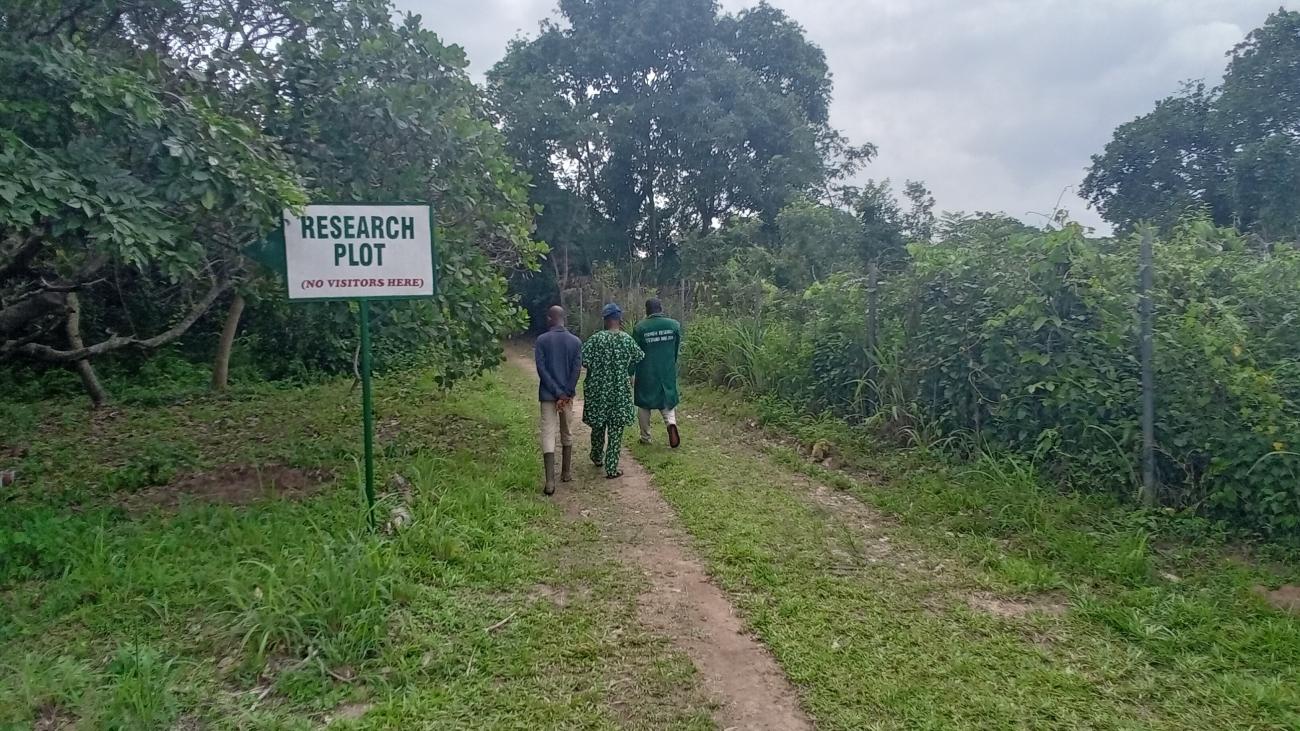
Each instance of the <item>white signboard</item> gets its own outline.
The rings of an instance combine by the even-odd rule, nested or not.
[[[300,216],[287,210],[283,214],[288,295],[290,299],[340,299],[428,297],[434,294],[434,257],[430,205],[410,204],[323,204],[306,206]]]

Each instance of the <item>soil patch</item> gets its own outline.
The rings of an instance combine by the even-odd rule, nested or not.
[[[1262,586],[1255,587],[1255,592],[1274,608],[1300,615],[1300,585],[1288,584],[1274,590],[1270,590]]]
[[[586,600],[590,595],[586,589],[580,588],[573,590],[567,588],[545,584],[539,584],[534,586],[528,594],[529,598],[535,601],[546,601],[561,609],[565,608],[575,601],[580,600]]]
[[[1035,614],[1051,616],[1063,616],[1067,609],[1066,604],[1058,598],[1050,597],[1024,598],[1008,598],[985,594],[979,594],[968,597],[967,604],[974,610],[1002,618],[1011,619],[1020,619]]]
[[[374,705],[370,703],[349,703],[339,707],[331,714],[327,717],[326,722],[329,723],[340,720],[360,720]]]
[[[317,469],[307,470],[279,465],[229,465],[186,475],[166,485],[143,489],[124,498],[124,506],[130,511],[142,511],[154,508],[174,510],[186,502],[242,506],[263,500],[276,498],[303,499],[317,493],[334,478],[333,474],[327,470]]]

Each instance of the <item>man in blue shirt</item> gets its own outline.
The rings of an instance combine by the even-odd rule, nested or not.
[[[539,390],[541,437],[545,476],[544,494],[553,495],[556,489],[555,468],[555,445],[557,432],[562,449],[561,481],[568,482],[572,480],[573,424],[573,404],[582,366],[581,341],[565,328],[566,312],[561,306],[553,306],[547,312],[548,331],[537,338],[535,345],[535,365],[539,380]]]

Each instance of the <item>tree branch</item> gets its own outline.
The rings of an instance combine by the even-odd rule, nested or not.
[[[65,25],[70,25],[75,29],[77,19],[91,9],[93,3],[88,0],[83,0],[70,8],[45,30],[37,30],[29,33],[27,40],[32,41],[52,37],[61,31]]]
[[[108,263],[109,257],[105,254],[99,254],[92,257],[74,277],[52,285],[43,281],[45,288],[23,296],[15,302],[6,306],[0,307],[0,336],[8,336],[19,331],[30,323],[64,307],[63,293],[73,291],[82,286]],[[15,344],[9,341],[0,350],[1,355]]]
[[[15,354],[22,355],[46,361],[63,362],[73,362],[94,357],[128,347],[148,350],[163,346],[183,336],[193,324],[208,311],[217,298],[236,283],[232,280],[216,280],[211,288],[194,306],[186,316],[166,331],[147,339],[114,335],[99,343],[77,349],[61,350],[41,344],[33,343],[22,345],[7,343],[0,347],[0,357]]]
[[[63,294],[54,292],[38,292],[22,298],[13,304],[0,309],[0,335],[9,336],[19,332],[29,324],[59,310],[64,306]],[[5,351],[0,347],[0,353]]]

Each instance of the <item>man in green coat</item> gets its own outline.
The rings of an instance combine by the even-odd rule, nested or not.
[[[645,355],[637,367],[635,376],[634,401],[639,410],[640,440],[644,443],[651,442],[650,427],[651,410],[659,410],[666,423],[670,447],[677,448],[680,444],[680,436],[677,425],[676,410],[679,400],[677,380],[678,372],[678,357],[683,336],[680,322],[665,316],[660,299],[652,298],[645,305],[647,317],[636,325],[632,336]]]

